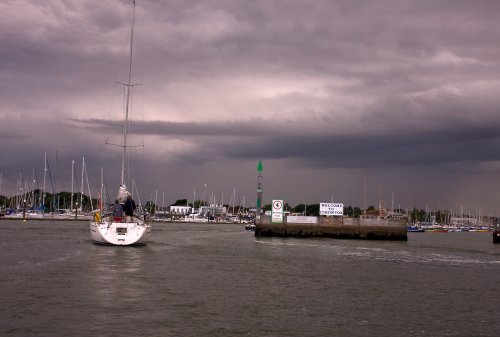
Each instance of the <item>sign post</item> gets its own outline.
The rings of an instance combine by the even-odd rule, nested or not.
[[[277,223],[282,224],[283,222],[283,200],[273,200],[272,203],[272,209],[271,222],[273,223]]]

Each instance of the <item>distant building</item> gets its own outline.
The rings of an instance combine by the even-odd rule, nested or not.
[[[177,215],[186,215],[191,213],[192,209],[192,207],[190,206],[170,206],[170,212]]]
[[[203,216],[208,216],[206,215],[215,216],[225,216],[227,213],[227,209],[225,206],[217,205],[212,205],[208,206],[201,206],[198,210],[198,214],[200,214]]]

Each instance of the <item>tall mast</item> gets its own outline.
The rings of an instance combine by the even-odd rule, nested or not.
[[[121,181],[121,185],[124,185],[125,181],[125,171],[126,171],[125,167],[126,163],[127,147],[128,125],[129,110],[130,100],[130,91],[132,86],[131,81],[132,72],[133,40],[134,27],[135,15],[135,8],[136,4],[135,0],[133,0],[133,8],[130,39],[129,60],[129,69],[128,80],[126,84],[125,83],[126,97],[125,117],[124,126],[124,132],[123,147],[122,160]]]
[[[232,215],[234,215],[235,199],[236,198],[235,194],[236,190],[235,192],[235,187],[233,188],[232,203]]]
[[[102,204],[103,206],[104,192],[104,168],[101,168],[101,184],[100,193],[99,204],[98,206],[102,214],[103,209]]]
[[[85,161],[83,156],[82,159],[82,163],[81,180],[80,197],[80,209],[83,210],[83,197],[84,183],[84,179]]]
[[[43,186],[42,202],[42,206],[45,207],[45,197],[46,191],[45,193],[46,187],[46,180],[47,166],[47,162],[46,153],[45,151],[44,160],[44,169]]]
[[[364,186],[363,193],[363,216],[367,217],[366,216],[366,211],[367,205],[366,207],[367,201],[367,199],[366,194],[367,194],[366,189],[366,176],[364,176],[363,183],[363,188]]]
[[[71,179],[71,190],[70,207],[71,212],[73,209],[73,203],[74,185],[74,164],[75,164],[74,160],[72,160],[72,164]]]
[[[36,167],[33,167],[33,177],[32,192],[31,203],[33,208],[35,208],[36,204],[35,196],[35,192],[36,174]],[[1,176],[0,178],[0,185],[1,185]],[[0,190],[1,190],[1,186],[0,186]]]

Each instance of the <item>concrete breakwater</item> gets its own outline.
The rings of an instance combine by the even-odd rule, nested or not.
[[[500,243],[500,226],[498,223],[495,229],[494,229],[492,234],[493,238],[493,243]]]
[[[274,237],[323,237],[328,238],[351,239],[384,240],[396,240],[407,241],[407,221],[402,219],[382,218],[361,218],[327,217],[316,217],[315,223],[291,222],[285,216],[282,224],[271,223],[270,216],[264,216],[256,222],[255,237],[265,236]]]

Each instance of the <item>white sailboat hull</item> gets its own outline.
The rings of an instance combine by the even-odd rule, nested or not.
[[[91,237],[94,242],[102,244],[119,245],[123,246],[128,245],[139,245],[144,244],[149,240],[151,232],[151,224],[145,223],[134,218],[131,222],[119,222],[107,221],[105,220],[101,222],[91,221],[90,226]]]

